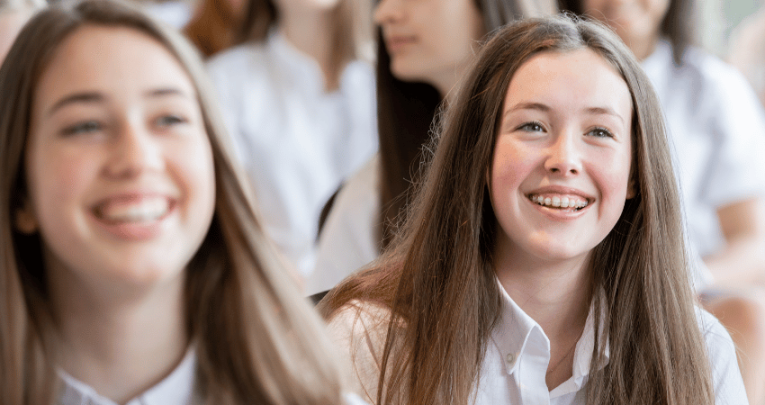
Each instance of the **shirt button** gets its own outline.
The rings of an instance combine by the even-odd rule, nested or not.
[[[506,361],[508,365],[512,366],[516,360],[515,355],[514,353],[508,353],[506,356]]]

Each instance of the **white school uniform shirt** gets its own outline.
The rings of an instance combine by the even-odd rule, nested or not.
[[[305,279],[305,292],[311,295],[331,289],[347,276],[376,258],[379,254],[380,201],[380,163],[379,154],[375,154],[362,168],[343,185],[326,220],[318,243],[315,270]]]
[[[195,381],[196,359],[195,353],[191,349],[176,369],[162,381],[139,396],[129,401],[126,405],[194,405],[198,403],[194,391]],[[58,405],[118,405],[109,399],[99,395],[94,389],[86,384],[75,379],[61,369],[58,373],[64,384],[64,390]],[[343,405],[369,405],[354,393],[348,392],[343,394]]]
[[[193,350],[189,350],[179,365],[165,378],[157,384],[137,397],[130,400],[126,405],[193,405],[194,394],[196,363],[196,357]],[[63,382],[64,388],[58,405],[118,405],[115,402],[98,394],[93,388],[69,375],[59,368],[58,373]]]
[[[590,373],[590,365],[595,334],[594,317],[591,309],[581,337],[575,347],[572,377],[550,391],[545,381],[550,355],[550,341],[540,326],[518,306],[500,285],[502,300],[501,316],[490,337],[480,371],[480,381],[477,385],[474,405],[585,405],[586,386]],[[329,324],[329,329],[339,351],[338,355],[354,373],[357,393],[372,404],[376,398],[381,359],[388,324],[379,325],[389,316],[389,311],[377,305],[354,301],[339,311]],[[747,405],[748,401],[737,362],[735,347],[725,328],[710,313],[697,308],[697,319],[705,341],[711,365],[713,385],[716,405]],[[606,349],[606,361],[601,368],[607,364],[609,354]]]
[[[315,61],[292,46],[278,30],[273,30],[265,41],[237,46],[214,57],[207,66],[218,94],[226,124],[233,139],[236,151],[252,182],[266,231],[287,258],[305,275],[313,270],[319,216],[322,208],[344,179],[356,172],[377,150],[376,114],[373,71],[370,64],[360,61],[349,62],[341,75],[339,89],[331,92],[325,92],[323,74]]]
[[[675,169],[680,185],[686,219],[686,229],[694,250],[701,257],[715,253],[724,247],[725,241],[717,215],[717,210],[728,204],[765,194],[765,168],[761,160],[765,153],[765,117],[759,101],[750,86],[739,72],[715,57],[693,47],[689,48],[683,58],[684,64],[676,67],[672,55],[672,46],[665,40],[661,40],[652,54],[641,63],[653,85],[664,111],[669,137],[673,146]],[[711,281],[707,273],[696,277],[698,289]]]

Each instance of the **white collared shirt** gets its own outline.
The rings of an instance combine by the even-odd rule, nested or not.
[[[476,393],[474,405],[585,405],[586,381],[590,373],[590,364],[594,342],[594,317],[591,311],[586,321],[585,328],[575,348],[572,377],[550,391],[547,386],[545,378],[550,355],[550,342],[541,327],[518,306],[500,285],[503,306],[500,319],[492,334],[481,366],[480,379]],[[340,351],[338,354],[354,372],[358,392],[362,393],[367,401],[374,403],[376,388],[380,370],[379,365],[387,329],[387,324],[379,325],[387,318],[389,311],[379,306],[355,301],[344,308],[330,321],[329,330]],[[713,383],[717,405],[744,405],[748,403],[737,362],[735,348],[726,330],[711,314],[699,309],[697,318],[705,340],[712,367]]]
[[[190,405],[198,403],[194,394],[196,361],[194,350],[190,350],[176,369],[162,381],[139,396],[129,401],[126,405]],[[57,405],[118,405],[114,402],[98,394],[93,388],[82,382],[75,379],[59,368],[58,373],[64,384],[63,394]],[[343,396],[343,405],[366,405],[368,404],[355,394],[347,391]]]
[[[233,140],[237,153],[252,181],[266,231],[285,255],[305,276],[313,270],[319,214],[324,205],[343,180],[358,170],[377,151],[376,107],[373,70],[370,64],[360,61],[349,62],[341,75],[339,89],[331,92],[325,91],[323,73],[315,61],[292,46],[280,32],[274,30],[264,42],[241,45],[217,55],[209,62],[208,70],[218,93],[225,121]]]
[[[690,47],[683,57],[684,64],[677,66],[672,57],[673,47],[665,40],[661,40],[652,54],[642,62],[642,66],[653,85],[664,111],[669,137],[673,144],[674,162],[683,200],[688,236],[696,252],[703,257],[718,252],[726,243],[718,219],[717,210],[729,204],[765,195],[765,168],[760,161],[765,152],[765,115],[759,101],[751,87],[737,70],[698,48]],[[695,278],[698,291],[711,281],[707,276]]]
[[[165,378],[157,384],[137,397],[129,401],[126,405],[192,405],[194,396],[196,357],[193,350],[189,350],[179,365]],[[117,405],[115,402],[98,394],[93,388],[69,375],[59,368],[58,373],[63,382],[64,389],[58,405]]]
[[[379,255],[380,210],[381,199],[380,188],[380,161],[379,154],[375,154],[364,166],[345,183],[335,199],[332,209],[328,215],[318,242],[315,269],[305,280],[305,295],[311,295],[331,289],[347,276],[373,260]]]

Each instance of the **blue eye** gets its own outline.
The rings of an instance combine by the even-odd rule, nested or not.
[[[84,121],[65,128],[61,131],[64,136],[71,136],[80,134],[93,133],[102,130],[103,126],[99,122],[95,121]]]
[[[170,115],[165,115],[158,118],[155,122],[157,126],[163,127],[167,127],[176,125],[181,124],[187,122],[183,117],[177,115],[169,114]]]
[[[611,132],[604,128],[603,128],[598,127],[593,129],[589,132],[586,134],[588,135],[600,138],[604,138],[608,137],[613,138],[613,134]]]
[[[544,131],[544,129],[540,123],[536,122],[529,122],[531,123],[526,123],[520,126],[519,129],[524,131],[531,132],[540,132]]]

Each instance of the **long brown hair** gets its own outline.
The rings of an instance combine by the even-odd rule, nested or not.
[[[221,121],[211,99],[212,91],[204,76],[202,63],[189,43],[178,34],[159,26],[131,7],[104,0],[90,0],[71,6],[56,7],[40,12],[22,31],[0,71],[0,166],[0,231],[5,242],[0,247],[0,403],[10,405],[35,405],[56,403],[59,384],[53,371],[58,357],[45,286],[40,234],[26,235],[12,228],[13,218],[25,196],[24,155],[35,86],[53,54],[70,34],[87,25],[130,28],[155,39],[176,57],[194,83],[213,153],[216,185],[216,204],[212,224],[198,251],[186,267],[185,322],[197,356],[197,395],[204,404],[337,404],[342,400],[339,372],[328,353],[328,342],[322,335],[320,321],[297,291],[263,232],[239,168],[235,165]]]
[[[683,240],[679,199],[659,102],[639,64],[616,35],[600,24],[561,17],[520,21],[500,30],[484,47],[444,117],[439,139],[434,140],[434,155],[420,185],[409,216],[391,248],[374,267],[354,276],[332,291],[320,305],[322,313],[328,318],[355,299],[389,308],[392,318],[379,326],[386,332],[377,395],[378,404],[467,404],[475,386],[491,331],[498,319],[501,302],[492,260],[497,224],[489,199],[487,175],[491,166],[506,91],[515,72],[527,59],[541,52],[566,52],[583,48],[593,50],[611,64],[626,82],[632,97],[632,179],[637,195],[628,201],[615,227],[590,254],[589,269],[595,294],[592,305],[605,311],[594,311],[596,331],[586,403],[593,405],[621,404],[712,405],[713,399],[710,369],[693,306]],[[599,368],[604,362],[606,343],[610,347],[607,367]]]
[[[228,0],[200,0],[193,17],[183,29],[184,33],[189,39],[205,57],[209,57],[240,42],[240,32],[243,19],[242,10],[235,10]]]
[[[381,189],[381,207],[379,227],[380,249],[387,246],[401,214],[409,199],[409,191],[418,171],[422,146],[428,142],[432,123],[443,97],[432,85],[420,82],[409,82],[397,79],[390,69],[391,58],[383,41],[382,32],[378,29],[377,40],[377,62],[376,73],[379,152],[381,167],[380,179]],[[490,33],[508,23],[524,17],[537,17],[554,13],[556,9],[555,0],[475,0],[481,13],[485,32]]]

